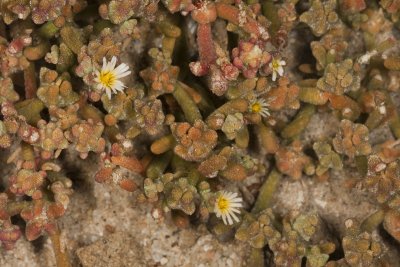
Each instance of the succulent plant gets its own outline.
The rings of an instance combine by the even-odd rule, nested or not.
[[[152,204],[155,218],[170,212],[172,220],[178,227],[203,224],[221,240],[238,239],[251,247],[248,266],[265,266],[264,259],[277,266],[367,266],[388,265],[386,255],[398,254],[380,238],[379,225],[395,239],[399,241],[400,181],[399,155],[400,121],[398,98],[400,91],[399,4],[397,0],[366,1],[362,0],[265,1],[253,0],[120,0],[98,1],[74,0],[2,0],[0,4],[0,170],[2,177],[0,185],[0,243],[9,251],[24,234],[30,242],[45,234],[51,237],[58,267],[70,266],[68,254],[61,249],[58,219],[65,215],[70,202],[74,201],[73,182],[68,162],[88,162],[96,166],[92,179],[104,185],[112,184],[136,196],[138,201]],[[355,190],[363,189],[376,212],[361,223],[361,218],[344,218],[342,213],[334,220],[316,206],[326,206],[323,200],[292,210],[282,209],[274,195],[286,193],[280,188],[289,182],[331,189],[338,184],[330,180],[338,173],[351,173],[351,177],[338,181]],[[344,256],[335,260],[335,240],[341,240]],[[326,228],[340,227],[338,220],[344,221],[344,231],[335,228],[328,236]],[[26,222],[16,223],[17,216]]]

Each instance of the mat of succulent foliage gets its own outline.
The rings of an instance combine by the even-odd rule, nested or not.
[[[217,236],[228,235],[242,241],[252,248],[247,260],[248,266],[262,266],[272,261],[277,266],[398,266],[393,262],[393,243],[400,242],[400,120],[399,113],[400,67],[400,2],[396,0],[310,0],[259,0],[115,0],[97,1],[75,0],[2,0],[0,4],[0,152],[8,157],[0,165],[11,174],[2,177],[0,200],[0,239],[3,249],[12,250],[20,237],[32,241],[45,234],[51,239],[58,266],[70,266],[69,252],[61,248],[58,219],[64,215],[74,194],[72,188],[75,179],[64,166],[66,156],[80,162],[97,157],[97,169],[93,179],[99,183],[114,184],[135,195],[139,202],[153,207],[152,215],[158,218],[171,212],[177,225],[204,224]],[[321,234],[334,224],[315,210],[292,210],[283,215],[272,203],[282,181],[299,179],[329,185],[334,177],[333,172],[350,173],[345,186],[364,191],[376,209],[364,218],[346,218],[341,221],[344,232],[331,230],[331,235]],[[334,132],[305,138],[304,131],[314,117],[321,115],[338,122]],[[373,132],[382,128],[391,130],[385,138],[370,138]],[[322,120],[319,128],[330,127]]]

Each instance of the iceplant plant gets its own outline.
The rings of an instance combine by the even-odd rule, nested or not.
[[[104,56],[103,59],[103,64],[101,70],[96,70],[96,74],[95,81],[97,84],[97,90],[105,90],[106,93],[109,99],[111,99],[111,95],[112,93],[116,94],[119,90],[121,93],[126,86],[119,80],[122,78],[127,76],[132,73],[129,69],[129,66],[124,63],[122,63],[116,67],[117,59],[114,55],[109,63]]]
[[[242,198],[238,197],[238,194],[236,193],[229,192],[225,191],[221,191],[217,193],[217,198],[215,204],[214,211],[216,215],[218,218],[222,217],[222,219],[225,225],[229,224],[230,226],[234,223],[233,221],[239,222],[240,220],[235,213],[240,214],[240,210],[238,209],[242,207]]]

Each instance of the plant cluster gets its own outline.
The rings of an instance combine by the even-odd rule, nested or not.
[[[73,192],[74,177],[67,177],[63,164],[67,154],[78,160],[95,160],[99,166],[94,178],[98,183],[111,183],[136,194],[139,201],[152,203],[157,218],[171,212],[183,226],[192,221],[207,223],[217,236],[236,230],[235,238],[248,243],[252,249],[248,266],[263,266],[265,257],[263,249],[268,248],[276,266],[320,266],[387,266],[387,250],[375,230],[381,223],[390,236],[400,242],[399,222],[400,218],[400,119],[395,98],[400,92],[400,47],[395,33],[400,30],[400,5],[398,1],[330,0],[286,0],[282,1],[234,0],[117,0],[97,1],[75,0],[2,0],[0,4],[0,147],[3,161],[0,167],[12,170],[2,178],[0,200],[0,240],[4,249],[12,249],[23,232],[29,241],[45,234],[52,238],[58,266],[68,266],[68,254],[59,249],[59,229],[56,220],[65,214]],[[280,219],[271,206],[273,193],[282,179],[308,179],[329,180],[331,170],[356,169],[362,178],[360,183],[377,203],[378,211],[360,223],[355,217],[344,221],[346,233],[337,240],[322,234],[326,225],[317,213],[293,211]],[[341,121],[335,135],[305,142],[302,134],[315,114],[327,114]],[[371,143],[370,133],[379,127],[390,127],[391,135],[387,142]],[[296,35],[307,35],[312,41],[303,45],[310,55],[300,58],[295,49]],[[249,178],[259,180],[260,186],[254,193],[242,188]],[[344,258],[331,258],[338,248],[343,248]],[[25,228],[12,222],[18,216],[26,222]]]

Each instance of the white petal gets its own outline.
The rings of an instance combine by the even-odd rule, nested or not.
[[[287,63],[283,60],[280,60],[279,63],[281,66],[285,66],[286,64]]]
[[[227,225],[226,216],[224,215],[222,215],[222,219],[225,225]]]
[[[124,90],[125,86],[123,87],[118,87],[114,89],[119,92],[124,92]],[[117,93],[116,91],[115,93]]]
[[[278,74],[281,76],[283,76],[284,70],[282,66],[279,66],[277,70]]]
[[[121,81],[117,80],[117,82],[116,80],[112,86],[112,89],[114,90],[121,91],[121,93],[126,86],[121,82]]]
[[[240,221],[238,217],[233,213],[231,213],[232,216],[236,222],[239,222]]]
[[[105,57],[103,57],[103,63],[102,70],[105,70],[108,64]]]
[[[273,71],[272,76],[272,81],[275,81],[277,76],[277,75],[276,71]]]
[[[231,202],[231,203],[229,204],[234,205],[240,204],[240,206],[242,202],[241,198],[240,200],[236,200]]]
[[[127,75],[129,74],[124,74],[130,70],[127,69],[119,68],[121,65],[117,67],[114,71],[114,73],[117,78],[124,77]]]
[[[116,78],[120,78],[125,77],[131,74],[131,71],[127,71],[119,74],[116,74]]]
[[[214,208],[217,218],[220,218],[222,214],[221,213],[220,211],[216,206],[215,210]]]
[[[111,100],[111,95],[112,93],[110,88],[106,88],[106,93],[109,99]]]
[[[236,197],[236,198],[232,200],[235,202],[241,202],[244,200],[240,197]]]
[[[242,207],[242,203],[232,203],[231,202],[230,207],[234,208],[238,208]]]
[[[231,213],[230,211],[231,214],[235,213],[239,213],[240,215],[240,210],[237,209],[232,207],[233,208],[230,208]]]
[[[233,193],[228,191],[225,191],[224,193],[225,197],[230,199]]]
[[[108,72],[112,71],[111,66],[111,62],[109,61],[108,60],[106,66],[102,69],[104,72]]]
[[[270,116],[270,113],[267,111],[263,111],[260,113],[262,117],[266,117]]]
[[[235,191],[234,193],[230,193],[230,198],[233,199],[237,197],[238,195]]]
[[[227,217],[229,225],[232,225],[233,223],[233,221],[231,216],[228,212]]]
[[[129,65],[128,67],[127,65],[123,63],[121,64],[116,68],[115,69],[114,71],[117,77],[120,75],[125,75],[123,76],[119,76],[122,77],[123,77],[127,75],[130,74],[130,70],[129,73],[127,73],[129,69]],[[126,73],[128,74],[125,74]]]
[[[116,61],[117,63],[117,59],[114,55],[112,58],[109,66],[110,66],[109,70],[114,70],[115,69]]]

